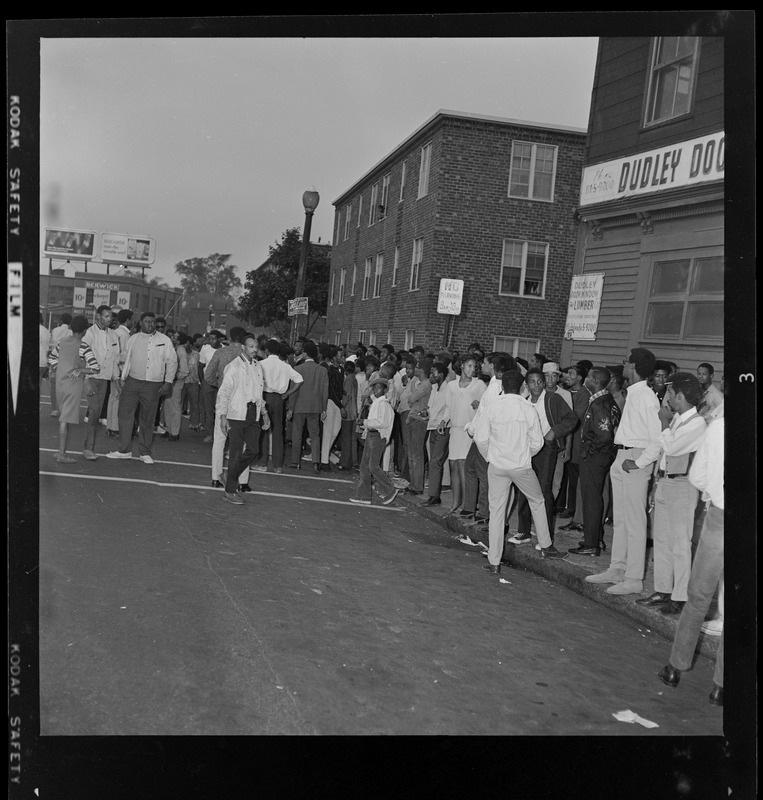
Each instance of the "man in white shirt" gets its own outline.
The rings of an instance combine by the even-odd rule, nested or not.
[[[61,315],[59,325],[54,328],[51,332],[49,346],[51,350],[55,347],[65,338],[71,334],[70,325],[72,318],[71,314],[65,313]],[[59,414],[56,392],[56,379],[57,365],[48,367],[48,379],[50,387],[51,409],[51,416],[57,417]]]
[[[647,377],[653,373],[656,359],[652,352],[644,348],[634,348],[624,364],[625,375],[629,382],[627,398],[615,438],[616,458],[610,470],[614,519],[614,534],[610,567],[604,572],[586,576],[585,581],[593,583],[611,583],[607,593],[618,595],[640,594],[643,588],[646,544],[646,517],[647,496],[653,463],[659,455],[661,426],[659,415],[659,400],[647,383]]]
[[[139,332],[129,338],[121,374],[121,386],[118,410],[119,436],[119,449],[106,454],[109,459],[132,458],[132,436],[135,413],[139,407],[139,458],[145,464],[155,464],[151,454],[154,435],[154,424],[160,396],[166,397],[170,394],[178,366],[178,360],[175,348],[170,338],[155,329],[156,315],[149,310],[141,315]]]
[[[428,486],[428,497],[421,503],[425,506],[441,505],[441,493],[444,464],[448,456],[450,431],[449,427],[450,417],[447,386],[448,366],[445,362],[433,362],[430,372],[430,382],[432,386],[428,403],[428,417],[427,428],[430,448]]]
[[[107,407],[107,436],[118,437],[118,405],[121,388],[119,380],[115,380],[111,383]],[[119,323],[116,332],[119,343],[119,354],[118,358],[120,369],[124,363],[127,345],[131,332],[127,325],[133,316],[133,311],[123,308],[118,311],[116,317]]]
[[[203,441],[206,443],[213,443],[214,417],[217,387],[208,384],[205,379],[202,383],[201,393],[205,411],[206,425],[208,434]],[[204,371],[215,353],[222,345],[223,335],[219,330],[213,329],[207,335],[207,341],[201,348],[199,355],[199,363]]]
[[[635,601],[641,605],[658,607],[663,614],[679,614],[687,599],[688,582],[691,569],[691,545],[698,491],[688,480],[689,467],[706,430],[706,423],[696,409],[701,393],[699,381],[691,373],[679,372],[674,375],[666,389],[667,407],[661,406],[659,415],[663,430],[660,439],[661,451],[655,464],[654,525],[652,534],[654,562],[654,593],[649,597]]]
[[[689,471],[688,479],[702,494],[702,498],[707,504],[706,514],[700,539],[689,578],[688,599],[682,610],[668,663],[657,676],[668,686],[677,687],[682,671],[691,669],[701,627],[723,574],[724,564],[724,449],[725,421],[721,416],[708,425]],[[709,696],[710,704],[723,706],[724,638],[722,632],[716,659],[713,680],[714,686]]]
[[[229,460],[223,499],[235,505],[244,505],[239,489],[239,479],[243,471],[249,468],[259,454],[260,431],[270,428],[270,420],[263,396],[264,381],[260,362],[256,360],[257,338],[248,332],[243,338],[243,351],[225,367],[223,378],[216,395],[216,411],[222,433],[229,438]]]
[[[697,410],[705,419],[707,423],[718,415],[714,412],[722,405],[724,400],[724,396],[720,389],[713,384],[714,369],[712,365],[705,361],[697,366],[697,376],[700,383],[702,392],[700,400],[697,406]]]
[[[490,401],[474,423],[474,441],[488,464],[488,493],[490,510],[488,564],[485,568],[493,574],[500,574],[509,491],[512,483],[527,497],[541,550],[541,556],[545,558],[563,558],[562,554],[553,546],[548,525],[543,495],[538,478],[531,465],[532,456],[541,450],[544,443],[539,416],[534,406],[519,395],[524,379],[519,371],[510,370],[502,374],[503,394]]]
[[[84,390],[87,402],[87,419],[83,455],[86,460],[96,460],[95,449],[96,432],[99,426],[99,421],[108,386],[119,379],[119,340],[115,330],[110,327],[113,313],[110,306],[101,304],[96,311],[95,322],[85,333],[82,338],[83,343],[89,345],[99,363],[100,372],[85,377]]]
[[[272,449],[273,472],[283,473],[284,457],[284,405],[290,395],[297,391],[303,382],[303,377],[285,360],[281,358],[282,346],[277,339],[268,339],[261,350],[262,359],[259,363],[263,373],[264,385],[263,395],[270,419],[270,429],[262,436],[260,463],[255,469],[267,468],[269,451]]]

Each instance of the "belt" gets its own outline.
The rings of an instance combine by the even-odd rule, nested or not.
[[[615,444],[614,447],[618,450],[624,450],[635,449],[635,447],[627,445],[619,444]]]
[[[656,475],[660,478],[666,477],[664,478],[672,479],[682,477],[686,477],[688,473],[667,474],[662,470],[658,470]]]

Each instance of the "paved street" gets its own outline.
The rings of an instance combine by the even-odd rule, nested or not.
[[[327,478],[286,470],[286,475],[252,473],[245,507],[230,506],[210,484],[209,446],[184,425],[180,442],[155,441],[153,467],[137,461],[83,461],[77,447],[85,429],[72,430],[73,465],[58,464],[50,457],[57,444],[57,426],[43,397],[40,412],[40,716],[43,735],[253,735],[402,734],[579,735],[722,735],[722,710],[708,704],[713,662],[701,656],[677,689],[668,689],[655,677],[669,655],[669,642],[617,613],[529,571],[505,567],[500,581],[480,569],[486,562],[479,549],[459,543],[451,533],[403,505],[358,507],[348,503],[353,484],[334,471]],[[648,728],[615,720],[612,713],[629,709],[660,727]],[[114,445],[102,430],[95,449],[101,456]]]

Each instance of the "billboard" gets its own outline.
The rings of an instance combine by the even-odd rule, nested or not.
[[[82,260],[93,260],[95,256],[96,232],[87,230],[79,230],[44,227],[43,254],[48,257]]]
[[[101,233],[99,254],[102,261],[108,263],[115,263],[145,267],[153,263],[155,259],[155,241],[152,237],[110,233]]]

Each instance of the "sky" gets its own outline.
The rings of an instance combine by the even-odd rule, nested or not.
[[[157,258],[147,274],[177,287],[176,262],[217,253],[229,253],[243,284],[246,272],[261,265],[287,228],[304,226],[303,191],[315,187],[321,198],[312,222],[311,241],[331,242],[334,222],[333,201],[440,109],[587,129],[598,38],[167,38],[42,38],[40,56],[40,225],[155,237]],[[48,259],[41,259],[40,272],[48,271]],[[106,271],[95,263],[88,271]]]

